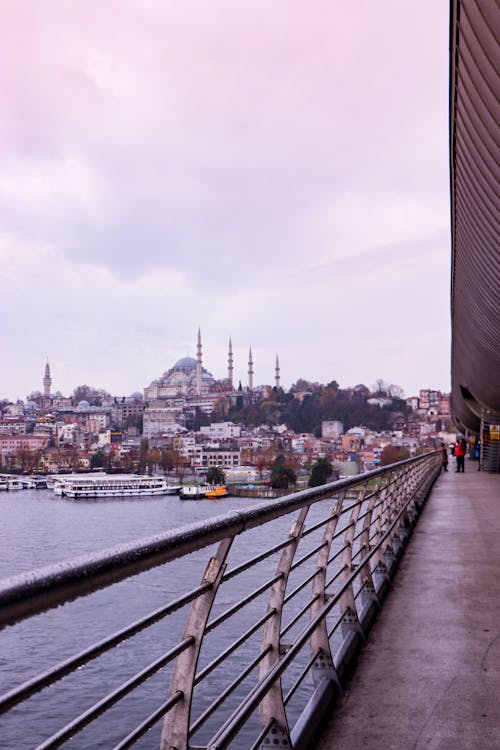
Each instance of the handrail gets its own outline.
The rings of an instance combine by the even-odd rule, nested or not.
[[[315,503],[330,495],[366,482],[388,472],[386,467],[318,487],[294,493],[278,500],[249,507],[243,510],[233,510],[221,516],[195,523],[130,543],[118,545],[99,554],[82,555],[72,560],[46,566],[36,571],[19,574],[0,582],[0,627],[20,620],[72,600],[83,594],[90,593],[205,547],[229,536],[233,536],[292,512],[307,503]],[[420,456],[390,465],[393,470],[407,463],[420,461]]]
[[[39,748],[55,748],[164,667],[170,670],[170,689],[164,701],[115,747],[129,747],[164,716],[161,750],[171,747],[189,750],[191,738],[201,730],[212,733],[212,739],[204,735],[204,746],[212,750],[226,748],[259,709],[261,727],[254,747],[265,747],[276,738],[298,750],[308,745],[302,738],[304,718],[294,721],[305,706],[294,706],[307,684],[315,698],[326,681],[338,687],[379,605],[417,515],[440,469],[440,452],[432,452],[357,476],[288,495],[280,500],[259,504],[138,541],[20,575],[0,583],[0,625],[16,627],[17,622],[167,563],[174,566],[181,557],[218,545],[209,560],[201,583],[188,581],[191,590],[0,696],[0,713],[4,713],[129,638],[166,618],[185,617],[180,608],[191,604],[183,634],[159,656],[101,698],[40,744]],[[270,545],[228,568],[236,537],[263,526]],[[209,704],[194,708],[193,695],[213,676],[221,680],[218,695],[211,695]],[[299,514],[285,538],[275,538],[275,522],[295,511]],[[222,597],[224,605],[210,618],[219,591],[241,579],[243,590]],[[234,657],[238,668],[228,683],[217,676]],[[223,705],[226,719],[216,727],[214,718]],[[314,507],[326,500],[328,506],[318,506],[310,525],[306,523]],[[268,568],[276,554],[279,559],[274,574]],[[263,633],[259,655],[255,638],[259,630]],[[281,684],[294,664],[290,685]],[[220,628],[225,632],[215,646]],[[310,655],[301,655],[308,643]]]

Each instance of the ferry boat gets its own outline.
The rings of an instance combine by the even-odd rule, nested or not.
[[[207,495],[207,493],[213,490],[213,485],[183,485],[180,491],[180,495],[181,499],[198,500],[205,498]]]
[[[7,488],[9,491],[16,490],[20,490],[24,489],[24,486],[22,480],[18,478],[12,478],[7,480]]]
[[[165,478],[133,475],[113,476],[88,477],[68,476],[56,480],[54,487],[54,493],[58,495],[75,498],[112,497],[137,496],[168,495],[175,494],[180,491],[180,486],[169,485]]]
[[[47,489],[47,480],[42,477],[31,476],[23,477],[21,481],[25,489]]]
[[[218,485],[207,492],[205,496],[209,499],[215,499],[224,497],[228,495],[228,488],[222,485]]]

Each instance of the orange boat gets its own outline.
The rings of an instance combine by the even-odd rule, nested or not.
[[[229,494],[226,486],[221,485],[217,485],[216,487],[206,493],[206,498],[211,499],[215,499],[227,496]]]

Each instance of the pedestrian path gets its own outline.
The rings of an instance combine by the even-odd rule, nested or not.
[[[477,465],[466,461],[464,474],[454,473],[454,463],[438,478],[415,529],[382,610],[372,630],[344,696],[337,704],[318,744],[319,750],[500,750],[500,475],[476,472]]]

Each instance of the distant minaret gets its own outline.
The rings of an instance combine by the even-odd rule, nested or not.
[[[252,351],[250,346],[249,355],[248,368],[248,388],[250,391],[253,390],[253,373],[254,375],[253,366]]]
[[[275,376],[275,385],[276,389],[280,389],[280,371],[278,355],[276,355]]]
[[[228,378],[231,389],[233,388],[233,359],[232,342],[230,337],[229,341],[228,356]]]
[[[197,394],[201,395],[202,391],[202,354],[201,333],[199,327],[198,331],[197,346],[197,361],[196,372]]]
[[[50,397],[51,387],[52,380],[51,380],[49,364],[48,359],[45,368],[45,372],[43,380],[44,396],[46,398]]]

